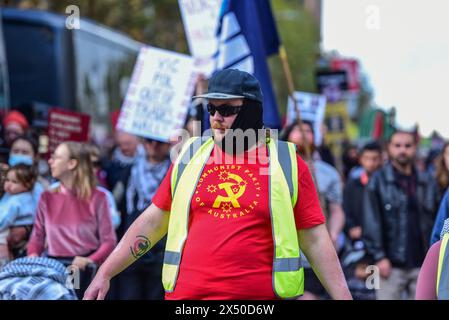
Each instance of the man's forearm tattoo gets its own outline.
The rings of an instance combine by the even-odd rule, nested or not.
[[[131,253],[133,257],[137,260],[150,250],[151,246],[151,242],[150,241],[147,237],[140,235],[135,238],[137,238],[132,247],[130,247]]]

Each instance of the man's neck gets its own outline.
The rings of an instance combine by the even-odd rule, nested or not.
[[[400,173],[408,176],[412,175],[413,171],[413,165],[411,164],[402,165],[394,161],[392,161],[392,164],[395,169]]]

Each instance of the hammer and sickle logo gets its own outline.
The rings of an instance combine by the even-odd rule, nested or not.
[[[226,192],[227,196],[223,196],[219,195],[214,201],[213,208],[219,208],[222,202],[231,202],[234,208],[240,208],[240,204],[239,204],[238,200],[245,192],[246,188],[246,184],[244,180],[240,176],[233,174],[228,174],[228,180],[232,180],[235,182],[225,182],[218,185],[218,187]],[[235,194],[233,190],[236,186],[238,190]]]

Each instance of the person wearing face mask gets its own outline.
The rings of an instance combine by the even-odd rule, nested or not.
[[[301,264],[300,248],[309,259],[325,288],[334,299],[351,299],[333,244],[325,227],[325,221],[311,176],[306,164],[296,154],[294,145],[274,139],[274,134],[267,134],[263,122],[263,97],[258,79],[248,73],[233,69],[226,69],[215,73],[209,81],[207,94],[199,96],[208,100],[208,108],[213,136],[194,137],[184,144],[181,152],[163,180],[152,200],[152,204],[134,221],[116,248],[99,270],[85,295],[84,299],[103,299],[108,290],[111,279],[146,253],[167,235],[162,275],[166,299],[286,299],[302,295],[304,288],[304,273]]]
[[[8,165],[10,166],[14,166],[18,164],[23,164],[33,166],[37,172],[38,157],[38,148],[37,143],[32,137],[28,136],[19,136],[12,141],[11,148],[9,156]],[[48,189],[50,185],[48,180],[38,175],[37,180],[34,186],[33,191],[33,200],[36,205],[42,192],[47,189]]]
[[[20,164],[32,166],[34,171],[37,172],[38,150],[36,141],[31,137],[27,135],[16,137],[11,143],[11,147],[8,162],[9,167],[13,167]],[[8,244],[11,249],[14,258],[16,258],[24,255],[25,251],[23,249],[23,242],[29,238],[32,228],[32,224],[28,225],[12,226],[8,236]],[[37,206],[40,196],[44,190],[48,188],[49,182],[38,175],[31,191],[32,195],[32,203],[35,208]]]

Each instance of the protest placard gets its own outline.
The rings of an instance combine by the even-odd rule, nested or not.
[[[348,89],[348,77],[346,71],[319,70],[316,73],[316,83],[318,91],[322,94],[326,96],[327,101],[330,103],[335,103],[343,100]]]
[[[198,71],[209,77],[215,68],[215,61],[213,57],[217,51],[218,45],[218,40],[216,36],[219,18],[219,12],[223,0],[179,0],[180,9],[190,51],[192,55],[195,59],[195,63]]]
[[[332,70],[337,71],[345,71],[347,75],[348,90],[352,92],[358,92],[360,89],[360,77],[359,64],[356,59],[342,58],[336,58],[331,60],[331,66]]]
[[[175,132],[184,126],[188,109],[192,96],[197,75],[193,69],[193,59],[186,55],[151,47],[146,47],[141,49],[118,121],[117,128],[132,134],[164,142],[168,142]]]
[[[321,145],[322,141],[321,126],[324,120],[325,113],[326,107],[326,97],[322,95],[304,92],[295,92],[295,97],[300,113],[301,119],[308,121],[313,123],[315,144],[317,146]],[[296,121],[296,117],[295,106],[294,101],[289,97],[288,101],[287,112],[287,117],[286,124],[289,125]]]
[[[90,119],[90,115],[58,108],[49,108],[48,125],[48,137],[49,141],[48,145],[50,153],[53,153],[56,148],[60,143],[68,141],[85,142],[88,140],[89,135]]]
[[[337,102],[339,103],[328,104],[325,114],[325,121],[327,128],[326,141],[330,143],[341,142],[348,137],[348,130],[350,121],[347,109],[347,102]]]

